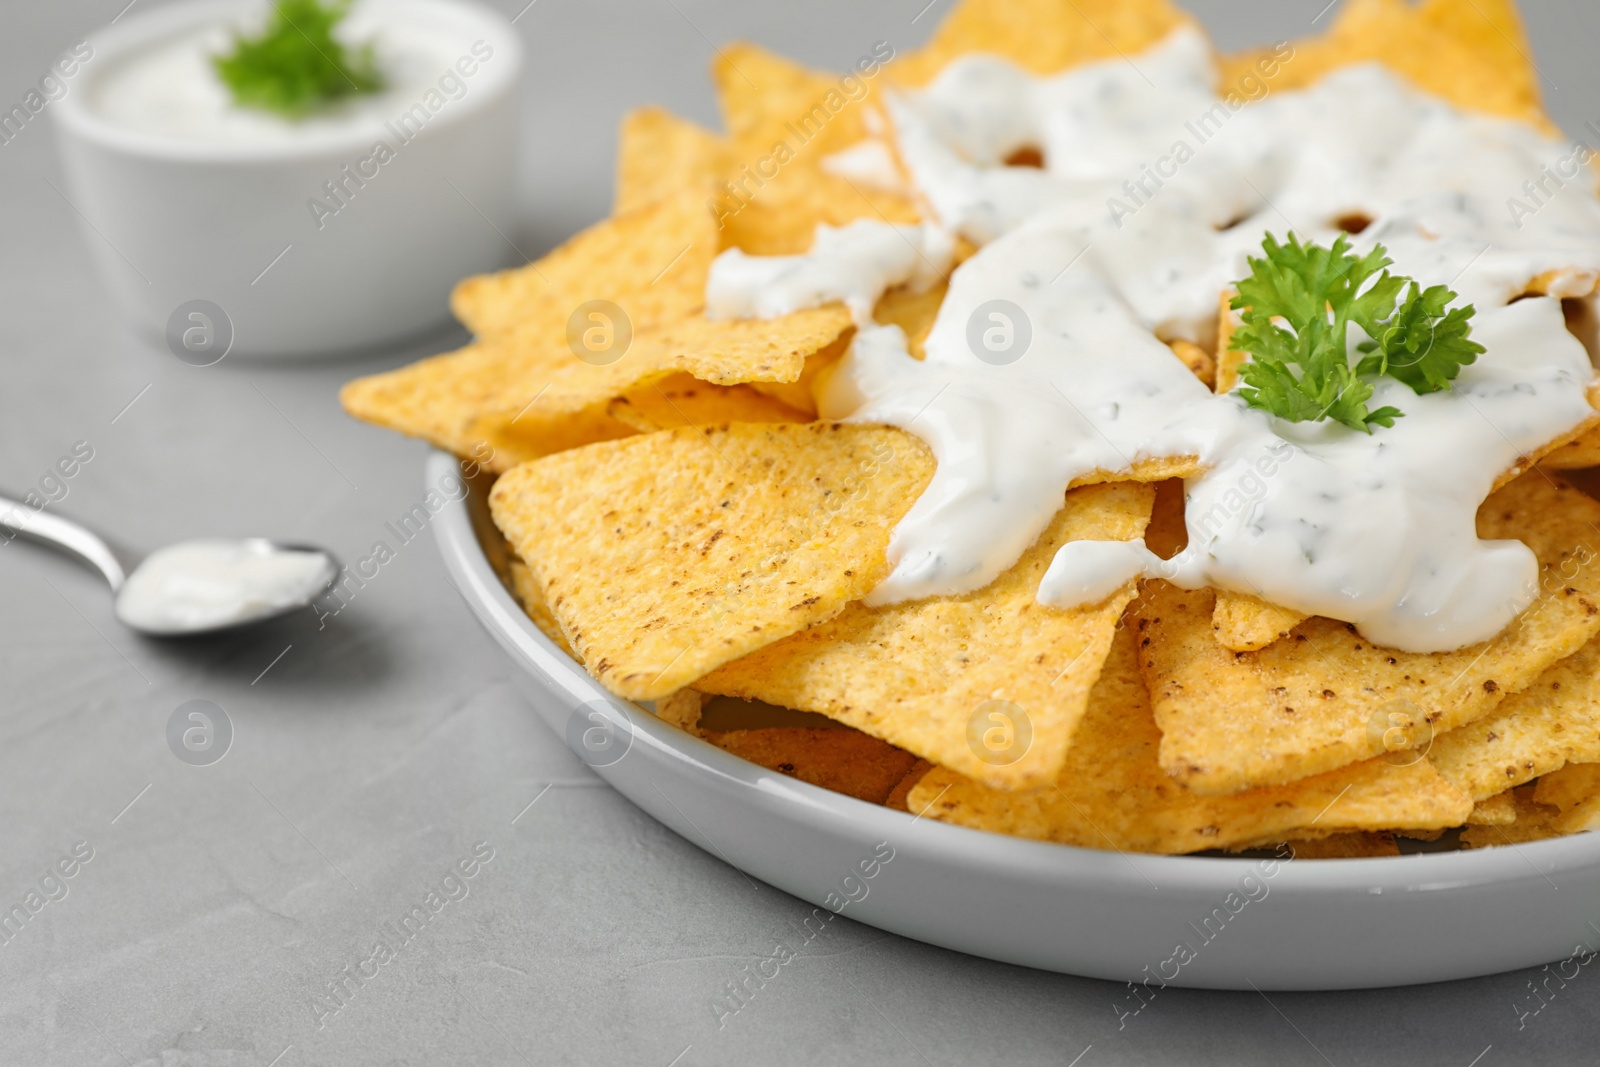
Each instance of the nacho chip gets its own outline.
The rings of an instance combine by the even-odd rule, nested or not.
[[[716,218],[708,203],[710,191],[689,190],[629,213],[613,216],[576,235],[544,258],[515,269],[467,278],[457,285],[451,297],[452,311],[479,338],[495,337],[525,325],[537,338],[564,344],[569,319],[586,301],[609,300],[625,310],[635,330],[680,318],[702,308],[711,261],[718,251]]]
[[[559,625],[551,613],[540,588],[526,564],[519,559],[514,559],[508,563],[513,595],[519,600],[524,610],[542,633],[567,655],[576,657]]]
[[[1467,820],[1468,825],[1497,826],[1509,825],[1517,820],[1517,809],[1514,794],[1508,789],[1507,791],[1477,801]]]
[[[914,757],[882,741],[854,730],[830,726],[819,728],[777,728],[708,732],[706,738],[713,744],[754,763],[805,782],[876,804],[883,804],[917,761]]]
[[[1461,847],[1469,849],[1517,845],[1544,840],[1581,829],[1581,817],[1573,819],[1574,830],[1562,829],[1564,813],[1557,804],[1540,801],[1536,785],[1525,785],[1507,793],[1515,817],[1509,822],[1491,822],[1468,825],[1460,835]],[[1549,776],[1558,780],[1584,765],[1572,765]],[[1574,775],[1570,781],[1576,782],[1580,776]]]
[[[1162,853],[1183,853],[1293,837],[1303,829],[1361,830],[1411,826],[1427,829],[1459,825],[1472,803],[1445,783],[1425,760],[1401,767],[1376,759],[1302,781],[1225,797],[1203,797],[1188,792],[1165,775],[1156,757],[1161,738],[1138,667],[1135,634],[1125,629],[1118,634],[1091,696],[1089,708],[1053,788],[1030,794],[999,793],[943,768],[936,768],[910,791],[909,811],[972,828],[1090,848]]]
[[[564,413],[552,418],[533,411],[513,412],[512,417],[491,421],[485,415],[498,409],[507,382],[522,379],[547,380],[552,363],[530,359],[501,345],[480,342],[459,351],[426,359],[397,370],[350,381],[339,392],[343,408],[357,419],[425,440],[460,457],[471,459],[492,473],[500,473],[524,461],[587,444],[622,438],[635,432],[629,426],[609,416],[602,405],[584,411]]]
[[[1532,793],[1531,802],[1544,806],[1556,813],[1549,820],[1552,829],[1560,833],[1575,833],[1600,828],[1600,763],[1573,763],[1540,779]]]
[[[1386,832],[1352,832],[1334,834],[1320,838],[1291,840],[1286,843],[1292,852],[1294,860],[1365,858],[1401,855],[1393,834]]]
[[[616,694],[638,700],[664,696],[730,660],[831,617],[872,589],[889,571],[885,553],[889,531],[931,478],[935,462],[919,441],[891,428],[812,423],[673,430],[577,449],[518,467],[499,479],[490,498],[495,521],[529,566],[562,629],[592,674]]]
[[[865,79],[851,75],[848,83],[841,74],[810,69],[752,43],[734,43],[720,49],[711,69],[726,130],[742,156],[769,153],[777,143],[789,146],[792,155],[802,151],[816,158],[848,147],[870,133],[864,117],[874,93],[874,81],[882,63],[874,66],[874,78]]]
[[[613,213],[620,216],[646,207],[653,202],[688,193],[708,201],[733,164],[732,144],[710,131],[657,106],[634,109],[623,118],[618,154],[617,181]]]
[[[715,212],[723,247],[736,247],[752,255],[786,255],[803,253],[811,248],[817,224],[825,223],[837,227],[859,219],[900,223],[917,223],[921,216],[914,202],[904,195],[863,185],[821,169],[818,154],[810,153],[778,168],[769,179],[761,179],[749,163],[740,167],[720,190]],[[772,168],[761,156],[754,165],[757,171]]]
[[[1443,775],[1479,802],[1572,763],[1600,763],[1600,638],[1548,669],[1529,687],[1507,698],[1492,714],[1435,738],[1429,756]]]
[[[879,324],[899,326],[906,335],[909,353],[918,360],[924,359],[924,343],[934,324],[948,288],[947,283],[942,283],[925,290],[915,291],[906,287],[898,287],[885,293],[874,310],[874,318]]]
[[[692,426],[725,425],[732,422],[760,423],[810,421],[810,416],[746,385],[720,386],[701,381],[689,374],[677,374],[631,389],[611,402],[607,410],[610,416],[640,432],[648,432]]]
[[[1527,687],[1550,666],[1572,654],[1600,632],[1600,571],[1593,548],[1600,503],[1534,472],[1492,495],[1478,514],[1480,537],[1523,539],[1540,559],[1542,597],[1508,629],[1491,641],[1448,653],[1425,655],[1376,648],[1344,623],[1314,617],[1297,627],[1293,640],[1276,643],[1259,652],[1229,652],[1216,641],[1210,625],[1215,597],[1210,591],[1187,592],[1155,582],[1140,604],[1141,657],[1163,735],[1161,761],[1168,772],[1196,792],[1217,794],[1291,781],[1384,753],[1392,714],[1408,718],[1415,729],[1423,718],[1440,734],[1489,715],[1505,697]]]
[[[1168,343],[1174,354],[1193,374],[1209,388],[1215,390],[1217,377],[1217,365],[1215,359],[1204,349],[1192,343],[1179,340]]]
[[[664,721],[669,722],[690,733],[700,733],[699,724],[706,699],[704,695],[692,689],[684,688],[657,699],[654,705],[654,714]]]
[[[909,812],[907,802],[910,792],[925,775],[934,769],[934,765],[925,760],[918,759],[909,771],[894,788],[883,802],[884,806],[897,810]]]
[[[1147,486],[1120,483],[1073,490],[1048,529],[1011,569],[983,589],[957,597],[934,597],[875,609],[855,603],[834,619],[724,665],[696,683],[705,691],[758,699],[823,714],[1000,789],[1048,788],[1060,768],[1124,606],[1133,595],[1132,584],[1100,604],[1066,611],[1045,607],[1035,600],[1038,583],[1061,543],[1082,538],[1127,540],[1143,533],[1155,493]]]
[[[1416,6],[1403,0],[1345,0],[1331,28],[1323,37],[1295,41],[1293,58],[1282,63],[1271,82],[1274,92],[1307,87],[1335,69],[1376,60],[1421,89],[1469,110],[1525,121],[1549,133],[1560,134],[1542,109],[1539,73],[1512,0],[1428,0]],[[1271,55],[1271,47],[1226,57],[1222,61],[1223,84],[1233,84]]]
[[[1177,28],[1191,21],[1187,15],[1164,0],[963,0],[938,27],[928,45],[898,61],[891,70],[896,80],[911,85],[927,84],[952,60],[973,52],[998,54],[1036,74],[1053,74],[1073,66],[1104,59],[1129,56],[1150,48]]]
[[[1218,642],[1230,651],[1258,651],[1287,636],[1307,617],[1303,614],[1273,605],[1257,597],[1228,591],[1218,591],[1212,618],[1212,627]]]

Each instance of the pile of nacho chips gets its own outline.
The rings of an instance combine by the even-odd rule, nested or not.
[[[886,576],[888,535],[931,478],[936,462],[918,438],[894,428],[818,421],[810,382],[848,347],[855,327],[842,305],[761,321],[712,321],[703,312],[708,270],[723,249],[766,255],[805,252],[817,223],[920,219],[916,197],[827,162],[841,152],[886,147],[885,89],[923,84],[962,53],[995,52],[1039,74],[1146,49],[1189,19],[1164,0],[963,0],[923,48],[903,54],[880,42],[846,73],[813,72],[749,44],[722,48],[714,70],[728,134],[715,134],[653,107],[631,113],[623,124],[615,213],[533,264],[460,283],[452,307],[477,338],[467,348],[347,385],[342,402],[358,418],[427,440],[496,475],[491,512],[515,556],[506,579],[538,627],[613,692],[737,755],[817,785],[962,826],[1085,847],[1164,854],[1292,844],[1313,858],[1395,854],[1397,838],[1495,846],[1600,826],[1600,504],[1554,472],[1600,464],[1600,434],[1589,428],[1508,470],[1478,515],[1480,536],[1525,541],[1542,566],[1538,601],[1495,640],[1447,654],[1418,655],[1372,646],[1345,623],[1303,616],[1237,593],[1132,583],[1102,603],[1069,611],[1040,606],[1034,592],[1057,547],[1072,539],[1138,539],[1168,556],[1184,545],[1182,477],[1197,471],[1180,456],[1071,487],[1054,522],[1012,568],[983,590],[875,608],[861,601]],[[1346,64],[1375,60],[1456,105],[1553,129],[1511,0],[1345,0],[1323,37],[1293,43],[1292,61],[1266,63],[1272,51],[1220,57],[1223,85],[1273,69],[1273,90],[1301,87]],[[918,354],[944,292],[889,291],[874,317],[902,326]],[[1173,352],[1208,384],[1233,385],[1224,310],[1219,354],[1178,342]]]

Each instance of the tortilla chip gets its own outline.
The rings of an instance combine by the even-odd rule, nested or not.
[[[1216,641],[1211,626],[1215,594],[1152,583],[1140,606],[1141,656],[1163,734],[1161,761],[1168,772],[1196,792],[1218,794],[1291,781],[1384,753],[1385,718],[1394,713],[1429,722],[1435,734],[1453,730],[1490,714],[1508,695],[1529,687],[1547,668],[1577,651],[1600,631],[1600,569],[1588,544],[1600,519],[1600,503],[1535,472],[1493,494],[1478,513],[1478,533],[1486,539],[1517,538],[1530,545],[1541,563],[1541,598],[1504,632],[1488,642],[1447,653],[1424,655],[1376,648],[1343,623],[1315,617],[1297,627],[1293,640],[1276,643],[1259,652],[1229,652]]]
[[[1531,686],[1507,698],[1492,714],[1435,738],[1429,756],[1443,775],[1474,798],[1481,801],[1556,770],[1569,763],[1600,763],[1600,638],[1545,671]]]
[[[1375,759],[1310,779],[1226,797],[1204,797],[1188,792],[1164,774],[1156,756],[1161,740],[1139,670],[1134,632],[1122,629],[1117,636],[1054,788],[1026,795],[997,792],[943,768],[936,768],[910,791],[910,811],[972,828],[1090,848],[1159,853],[1184,853],[1293,837],[1303,829],[1362,830],[1412,826],[1427,829],[1459,825],[1472,803],[1445,783],[1425,760],[1402,767]]]
[[[790,255],[810,250],[817,225],[824,223],[836,227],[860,219],[898,223],[917,223],[921,216],[914,202],[904,195],[862,185],[821,169],[818,155],[806,147],[807,156],[795,159],[778,169],[771,179],[761,179],[748,164],[741,167],[721,189],[715,208],[723,247],[736,247],[752,255]],[[769,167],[764,156],[757,159],[756,168]]]
[[[391,372],[352,381],[340,394],[346,409],[358,418],[424,438],[461,456],[472,455],[491,471],[502,472],[524,461],[582,445],[628,436],[634,428],[608,413],[609,402],[639,386],[682,372],[721,386],[759,379],[794,381],[800,377],[807,358],[820,350],[836,350],[853,326],[843,306],[833,305],[769,320],[715,321],[696,316],[636,333],[621,359],[600,366],[576,358],[563,335],[555,341],[536,337],[529,327]]]
[[[1150,48],[1191,19],[1164,0],[964,0],[939,26],[927,46],[897,61],[891,72],[896,80],[911,85],[927,84],[955,58],[972,53],[997,54],[1036,74],[1055,74],[1067,68],[1098,60],[1130,56]]]
[[[623,215],[646,207],[652,203],[687,192],[708,201],[733,164],[733,146],[721,137],[662,108],[651,106],[631,110],[623,119],[620,136],[613,215]]]
[[[520,466],[499,478],[489,498],[495,521],[529,566],[554,614],[591,673],[616,694],[637,700],[662,697],[728,661],[831,617],[872,589],[889,572],[885,553],[889,532],[933,476],[934,461],[920,441],[890,428],[824,423],[671,430],[573,450]]]
[[[1376,60],[1420,89],[1446,99],[1463,109],[1526,121],[1549,133],[1560,135],[1543,110],[1538,75],[1521,21],[1511,0],[1428,0],[1417,6],[1402,0],[1345,0],[1333,25],[1323,37],[1295,41],[1293,57],[1283,62],[1270,82],[1274,92],[1307,87],[1338,68]],[[1273,53],[1270,46],[1222,59],[1223,84],[1235,84]]]
[[[540,588],[526,564],[519,559],[513,559],[508,563],[513,595],[518,599],[526,613],[542,633],[567,655],[577,658],[544,599]]]
[[[1332,834],[1322,838],[1292,840],[1287,842],[1295,860],[1314,859],[1339,859],[1396,856],[1400,855],[1393,833],[1383,832],[1351,832]]]
[[[810,416],[746,385],[720,386],[704,382],[687,374],[677,374],[631,389],[610,403],[607,414],[641,433],[692,426],[725,425],[732,422],[763,423],[810,421]]]
[[[540,337],[564,338],[569,318],[584,302],[599,299],[611,300],[626,311],[635,330],[680,318],[702,307],[711,262],[718,251],[716,220],[705,191],[690,190],[627,214],[613,216],[578,234],[541,259],[520,268],[463,279],[451,294],[452,311],[473,334],[486,339],[529,324]]]
[[[1041,606],[1035,598],[1039,581],[1061,543],[1082,538],[1127,540],[1143,533],[1155,494],[1148,486],[1120,483],[1072,490],[1049,528],[1012,568],[983,589],[957,597],[935,597],[878,608],[855,604],[833,619],[721,667],[696,683],[705,691],[758,699],[823,714],[1001,789],[1047,788],[1060,769],[1123,608],[1133,594],[1132,583],[1101,604],[1066,611]]]
[[[1583,829],[1582,816],[1575,813],[1572,821],[1566,822],[1566,814],[1556,801],[1564,798],[1558,794],[1550,797],[1551,802],[1541,801],[1536,785],[1525,785],[1507,793],[1514,815],[1513,821],[1477,823],[1466,827],[1460,837],[1462,847],[1470,849],[1501,846],[1511,846],[1544,840]],[[1573,765],[1549,776],[1558,780],[1558,791],[1561,786],[1560,780],[1583,765]],[[1574,775],[1566,780],[1576,786],[1582,777]],[[1574,826],[1573,830],[1563,829],[1564,824]]]
[[[909,771],[894,788],[883,802],[884,806],[909,813],[907,802],[910,792],[925,775],[934,769],[934,765],[925,760],[918,759]]]
[[[1531,799],[1534,803],[1554,812],[1548,819],[1549,827],[1557,834],[1570,834],[1600,829],[1600,764],[1578,764],[1574,763],[1540,779]]]
[[[802,151],[815,158],[841,150],[869,135],[864,114],[875,105],[875,78],[852,77],[851,83],[858,86],[852,94],[850,84],[841,84],[841,74],[812,70],[755,44],[739,42],[721,47],[711,69],[726,129],[742,157],[770,153],[775,144],[785,143],[795,155]]]
[[[1540,465],[1553,470],[1583,469],[1600,466],[1600,430],[1587,429],[1577,437],[1552,449],[1538,461]]]
[[[460,457],[469,458],[492,473],[501,473],[524,461],[587,444],[624,437],[635,431],[608,415],[602,405],[589,410],[561,414],[553,419],[536,412],[514,412],[509,419],[489,420],[484,415],[499,406],[506,383],[524,377],[541,381],[540,368],[548,375],[550,364],[525,358],[501,345],[480,342],[459,351],[426,359],[397,370],[350,381],[339,392],[344,410],[357,419],[425,440]]]
[[[1516,821],[1517,809],[1514,794],[1508,789],[1507,791],[1479,800],[1475,805],[1467,820],[1468,825],[1497,826],[1510,825]]]
[[[924,359],[924,343],[934,324],[948,288],[947,282],[917,292],[904,286],[889,290],[880,300],[874,310],[874,318],[880,325],[898,325],[906,335],[909,353],[918,360]]]
[[[1209,388],[1215,389],[1217,377],[1217,365],[1215,359],[1201,347],[1190,342],[1178,340],[1168,343],[1174,354],[1193,374]]]
[[[1212,627],[1218,641],[1223,647],[1232,651],[1257,651],[1290,634],[1307,616],[1289,609],[1278,607],[1254,596],[1226,591],[1218,591],[1212,619]]]
[[[835,727],[814,728],[771,728],[707,733],[706,739],[723,749],[759,765],[797,779],[871,803],[883,804],[917,761],[915,757],[877,739],[857,731]]]
[[[699,725],[706,699],[704,695],[692,689],[684,688],[657,699],[654,704],[654,714],[659,718],[691,733],[700,734]]]

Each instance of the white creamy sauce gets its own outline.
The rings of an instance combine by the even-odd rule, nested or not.
[[[841,177],[863,188],[892,193],[905,194],[909,192],[889,144],[880,137],[867,137],[851,146],[822,158],[820,165],[825,172]]]
[[[1040,602],[1063,607],[1098,600],[1136,575],[1245,592],[1306,613],[1352,621],[1372,642],[1413,651],[1449,650],[1494,636],[1534,599],[1538,564],[1524,544],[1478,540],[1474,515],[1500,472],[1593,414],[1585,391],[1594,374],[1584,348],[1566,329],[1558,298],[1516,299],[1535,276],[1556,271],[1552,297],[1589,294],[1600,268],[1600,198],[1575,187],[1517,222],[1506,203],[1571,149],[1519,123],[1465,113],[1409,87],[1377,65],[1340,70],[1306,91],[1280,92],[1234,111],[1217,94],[1214,58],[1198,32],[1184,28],[1133,64],[1118,59],[1041,79],[993,56],[963,57],[925,89],[890,99],[899,154],[938,222],[983,247],[957,268],[920,362],[908,354],[903,334],[860,315],[902,274],[888,265],[891,234],[914,229],[860,221],[839,232],[820,227],[814,252],[774,262],[728,251],[714,267],[708,302],[724,314],[769,316],[842,298],[864,323],[849,353],[817,386],[822,416],[897,425],[925,440],[939,461],[933,480],[891,535],[889,576],[868,599],[877,604],[981,588],[1014,563],[1045,529],[1073,479],[1151,457],[1197,455],[1208,471],[1187,483],[1190,548],[1166,562],[1135,544],[1070,543],[1061,549],[1038,590]],[[1330,422],[1289,424],[1203,387],[1163,342],[1213,339],[1219,293],[1243,276],[1267,232],[1330,244],[1352,214],[1372,221],[1353,241],[1358,254],[1383,243],[1401,274],[1452,288],[1477,308],[1472,337],[1488,350],[1445,391],[1420,397],[1395,379],[1377,378],[1370,406],[1395,405],[1405,416],[1369,435]],[[1003,160],[1024,146],[1041,150],[1044,168],[1004,166]],[[859,247],[869,263],[843,263]]]
[[[269,616],[288,608],[310,602],[337,573],[331,558],[322,552],[282,549],[263,541],[192,540],[172,545],[152,553],[129,576],[116,599],[116,613],[125,624],[152,633],[181,633],[207,630]]]
[[[730,248],[715,260],[707,283],[707,316],[714,318],[770,318],[833,302],[844,302],[859,325],[871,323],[873,307],[884,290],[903,285],[920,290],[938,283],[949,270],[955,245],[947,230],[931,225],[896,225],[860,220],[839,228],[819,225],[810,251],[802,255],[757,257]]]
[[[232,52],[234,32],[258,33],[261,19],[245,24],[208,26],[173,35],[113,61],[94,76],[89,105],[104,118],[131,131],[182,141],[238,143],[310,142],[348,137],[352,131],[370,130],[373,136],[383,136],[384,124],[418,101],[472,44],[459,33],[441,33],[439,26],[406,22],[359,4],[335,32],[342,42],[356,47],[370,40],[387,85],[377,93],[355,95],[327,110],[296,121],[260,109],[238,107],[212,65],[212,57]]]

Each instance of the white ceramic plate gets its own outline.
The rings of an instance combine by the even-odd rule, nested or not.
[[[684,838],[745,872],[804,900],[881,929],[969,954],[1076,975],[1188,987],[1279,990],[1388,986],[1468,977],[1561,960],[1600,936],[1588,922],[1600,897],[1600,833],[1521,846],[1371,859],[1294,861],[1119,854],[1028,841],[972,831],[855,800],[764,769],[697,739],[608,693],[531,623],[497,577],[473,524],[487,521],[476,493],[445,507],[434,524],[448,571],[480,621],[517,665],[518,684],[543,719],[614,788]],[[438,452],[427,461],[428,486],[459,474],[454,458]]]

